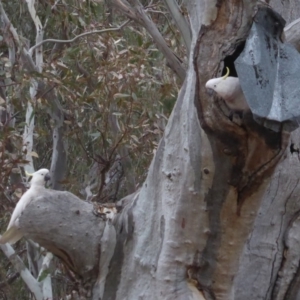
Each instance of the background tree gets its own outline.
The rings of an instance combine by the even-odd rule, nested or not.
[[[32,157],[37,168],[51,164],[54,188],[64,188],[98,205],[83,201],[65,192],[50,191],[28,207],[21,219],[21,227],[26,236],[52,252],[62,260],[53,263],[53,297],[79,297],[97,299],[263,299],[297,299],[299,274],[298,233],[298,131],[273,133],[258,125],[249,116],[236,123],[206,93],[205,82],[223,70],[223,60],[232,54],[247,36],[256,11],[263,2],[235,1],[188,1],[184,3],[134,0],[130,2],[115,0],[107,5],[96,2],[40,2],[35,5],[30,1],[20,7],[25,15],[33,6],[38,14],[16,20],[16,3],[0,4],[3,36],[3,104],[2,149],[4,211],[8,210],[14,198],[20,196],[20,167],[25,164],[24,155]],[[299,17],[300,8],[297,2],[268,1],[289,23]],[[34,108],[25,125],[30,126],[33,116],[35,120],[33,149],[23,149],[24,108],[29,102]],[[32,34],[37,15],[41,21],[45,35],[53,40],[42,44]],[[299,28],[297,20],[286,28],[286,39],[298,46]],[[180,92],[166,129],[164,123],[180,85]],[[33,52],[40,59],[42,45],[44,62],[42,71],[36,69],[40,60],[32,61]],[[40,268],[33,286],[38,288],[44,269]],[[154,149],[155,155],[147,174],[145,167]],[[162,63],[163,58],[177,77],[177,81]],[[96,29],[100,31],[75,39],[79,34]],[[119,24],[107,33],[100,30],[111,28],[108,22]],[[102,202],[113,202],[132,192],[114,206]],[[132,21],[125,25],[124,15]],[[48,140],[53,131],[53,145]],[[36,90],[29,95],[28,88]],[[135,190],[144,181],[140,191]],[[8,246],[3,246],[4,252],[9,250]]]
[[[2,111],[1,152],[2,166],[1,187],[2,195],[3,231],[6,226],[12,210],[25,188],[22,182],[26,178],[20,175],[21,168],[25,166],[29,172],[44,166],[51,167],[54,188],[70,190],[81,197],[94,202],[114,201],[135,190],[142,182],[147,174],[146,169],[162,135],[167,118],[175,101],[179,86],[174,75],[161,62],[164,58],[153,45],[146,32],[128,23],[128,19],[117,16],[113,12],[107,16],[108,6],[97,2],[55,2],[35,2],[28,1],[21,4],[17,2],[3,3],[1,16],[2,24]],[[71,276],[71,281],[65,277],[66,271],[56,264],[52,283],[54,296],[58,297],[70,292],[77,284]],[[179,44],[170,24],[165,24],[166,17],[157,10],[157,19],[165,28],[166,35],[175,46]],[[38,52],[39,62],[35,61],[35,52],[41,47],[33,48],[41,37],[63,40],[75,38],[73,43],[50,42],[42,44],[43,52]],[[32,262],[30,270],[37,277],[41,268],[35,262],[36,251],[26,251],[21,243],[22,258],[27,261],[26,252],[32,254],[27,257]],[[23,286],[18,279],[12,290],[7,294],[9,298],[16,298]],[[9,266],[8,283],[19,277]],[[42,32],[36,30],[35,24],[42,26]],[[42,69],[37,70],[37,63],[41,64]],[[23,298],[28,299],[27,289]],[[29,93],[30,85],[34,89]],[[4,269],[8,269],[6,260]]]

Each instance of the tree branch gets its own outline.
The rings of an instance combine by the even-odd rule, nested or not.
[[[51,276],[50,265],[53,258],[53,254],[49,252],[48,251],[44,258],[40,270],[38,278],[38,281],[42,281],[43,283],[42,287],[43,291],[43,294],[44,298],[49,299],[53,299],[52,285],[51,281]]]
[[[133,193],[136,189],[136,187],[132,163],[131,159],[130,159],[128,150],[125,146],[121,145],[120,144],[117,151],[121,158],[122,165],[125,170],[125,171],[127,182],[126,188],[129,193]],[[120,135],[120,130],[118,124],[117,116],[113,115],[113,106],[111,106],[110,111],[111,111],[109,119],[109,122],[111,126],[111,128],[114,133],[115,137],[117,137],[119,133]]]
[[[181,62],[171,49],[167,46],[166,42],[154,23],[152,21],[145,12],[143,7],[138,0],[134,0],[135,6],[134,8],[129,8],[129,6],[124,4],[121,0],[113,0],[113,4],[123,13],[137,22],[145,28],[153,39],[157,47],[164,55],[170,68],[171,68],[183,82],[186,74],[186,69],[182,66]]]
[[[77,36],[72,39],[68,40],[50,39],[43,40],[43,41],[35,45],[31,48],[30,47],[29,53],[31,53],[38,47],[44,44],[45,43],[51,42],[54,43],[71,43],[82,37],[93,34],[106,33],[104,32],[118,31],[120,30],[132,20],[127,20],[118,27],[114,28],[109,28],[101,30],[97,30],[83,33]]]
[[[188,54],[190,53],[191,41],[191,32],[190,27],[186,19],[182,14],[178,5],[176,1],[172,0],[164,0],[165,3],[176,25],[180,32],[185,44]]]
[[[129,6],[129,3],[125,3],[121,1],[123,0],[113,0],[113,5],[115,5],[117,9],[118,9],[122,12],[129,18],[137,22],[138,22],[138,19],[134,10],[134,9]]]
[[[4,9],[1,0],[0,3],[0,14],[2,18],[3,22],[3,32],[4,32],[8,29],[13,38],[13,39],[19,48],[21,52],[21,55],[22,61],[27,69],[30,71],[34,71],[36,72],[38,71],[33,61],[31,56],[26,49],[24,45],[24,42],[22,42],[18,35],[16,30],[11,23]]]
[[[93,205],[81,200],[71,193],[51,190],[46,190],[43,194],[33,200],[26,208],[20,218],[19,224],[24,236],[31,239],[58,257],[75,273],[83,278],[96,278],[98,275],[99,257],[100,251],[98,246],[105,228],[106,221],[97,216],[93,212]]]
[[[36,43],[38,44],[42,43],[43,37],[43,28],[40,20],[36,12],[34,5],[34,0],[26,0],[29,12],[34,23],[36,28]],[[39,47],[38,51],[36,51],[36,66],[40,73],[42,71],[43,65],[43,56],[41,44]],[[31,54],[32,56],[32,52],[28,52]]]
[[[2,3],[2,1],[0,1],[0,12],[3,20],[5,24],[8,28],[8,31],[12,34],[13,38],[18,45],[21,45],[21,43],[18,35],[15,29],[8,18],[5,11],[4,10]]]
[[[141,24],[143,25],[154,40],[158,48],[164,55],[170,67],[178,76],[183,82],[185,77],[186,73],[186,72],[177,56],[174,53],[168,46],[165,41],[163,37],[157,28],[157,27],[151,20],[145,12],[141,4],[136,0],[136,12]]]
[[[29,270],[28,270],[23,262],[19,256],[17,256],[13,248],[8,244],[3,244],[5,245],[0,245],[0,249],[1,248],[3,252],[10,261],[14,267],[17,272],[19,273],[23,280],[26,284],[30,291],[33,293],[37,300],[43,300],[43,296],[41,288],[39,284],[36,279],[32,276]]]
[[[300,18],[298,19],[297,19],[285,27],[284,31],[286,39],[286,41],[293,45],[297,50],[299,53],[300,51]]]

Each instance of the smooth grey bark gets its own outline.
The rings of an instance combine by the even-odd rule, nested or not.
[[[299,18],[287,25],[284,32],[285,32],[285,36],[287,41],[288,42],[294,46],[299,52],[300,50],[300,18]]]
[[[71,193],[51,190],[47,190],[44,194],[34,200],[25,210],[20,219],[20,227],[23,232],[25,237],[29,237],[43,247],[44,247],[63,260],[71,270],[86,280],[90,279],[97,276],[98,265],[100,249],[100,241],[105,227],[105,223],[101,217],[96,216],[93,212],[93,205],[81,200]]]
[[[167,7],[177,27],[180,32],[185,44],[185,46],[187,50],[187,54],[191,53],[190,52],[191,38],[191,34],[189,25],[178,4],[176,1],[168,0],[164,0],[165,4]]]
[[[91,204],[83,202],[69,193],[49,191],[30,205],[21,218],[21,229],[31,238],[55,253],[77,274],[94,285],[88,298],[105,300],[116,299],[171,299],[242,300],[265,299],[288,300],[299,299],[300,263],[299,188],[299,160],[300,138],[298,129],[290,135],[286,132],[274,133],[256,124],[248,113],[243,115],[242,126],[232,121],[220,108],[216,100],[206,94],[205,82],[222,70],[224,57],[233,53],[237,45],[246,38],[257,7],[248,1],[192,1],[188,2],[191,24],[192,40],[188,71],[177,101],[149,170],[147,179],[139,192],[124,199],[117,205],[120,210],[113,224],[94,215]],[[195,10],[203,3],[202,10]]]
[[[64,138],[64,134],[66,130],[66,125],[64,124],[65,116],[64,111],[55,92],[55,87],[51,87],[50,85],[45,85],[42,81],[38,81],[38,95],[43,98],[47,101],[49,106],[47,110],[49,115],[53,121],[53,128],[52,132],[53,142],[53,149],[52,154],[50,171],[51,177],[51,188],[57,190],[61,190],[62,186],[61,182],[65,177],[66,173],[67,161],[67,144]]]
[[[65,177],[66,173],[67,161],[67,151],[66,142],[64,138],[64,135],[66,127],[64,123],[64,118],[65,118],[63,110],[57,98],[57,96],[53,90],[52,90],[44,96],[47,100],[50,106],[49,113],[54,122],[53,135],[52,133],[53,139],[53,147],[50,172],[51,176],[52,189],[61,190],[62,186],[61,182]]]
[[[278,0],[269,0],[265,1],[276,11],[279,12],[286,21],[287,23],[288,24],[295,20],[300,17],[299,16],[300,6],[300,2],[297,0],[290,0],[286,1]]]

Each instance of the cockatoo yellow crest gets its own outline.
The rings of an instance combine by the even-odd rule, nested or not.
[[[208,80],[205,86],[208,89],[214,90],[218,96],[222,98],[230,109],[237,111],[248,110],[249,108],[243,92],[238,78],[229,76],[229,69],[227,66],[227,72],[225,76]]]
[[[32,200],[42,194],[45,189],[45,182],[50,180],[49,171],[48,169],[40,169],[32,174],[26,173],[28,175],[33,177],[30,183],[30,187],[22,196],[18,202],[14,210],[7,228],[7,230],[0,239],[0,244],[8,243],[13,244],[22,238],[23,234],[19,229],[19,218],[26,207]]]

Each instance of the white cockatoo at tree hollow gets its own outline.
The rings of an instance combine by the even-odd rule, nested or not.
[[[220,97],[224,100],[227,105],[231,110],[237,111],[250,110],[246,100],[243,92],[238,78],[229,76],[229,69],[227,66],[227,72],[225,76],[211,79],[206,83],[205,87],[208,89],[214,90],[217,94]]]
[[[9,223],[6,231],[0,239],[0,244],[8,243],[13,244],[22,238],[23,235],[19,228],[19,218],[25,209],[28,204],[35,198],[41,195],[45,190],[45,184],[50,178],[48,169],[41,169],[31,174],[27,174],[32,177],[30,184],[30,188],[24,193],[18,202],[14,210]]]

